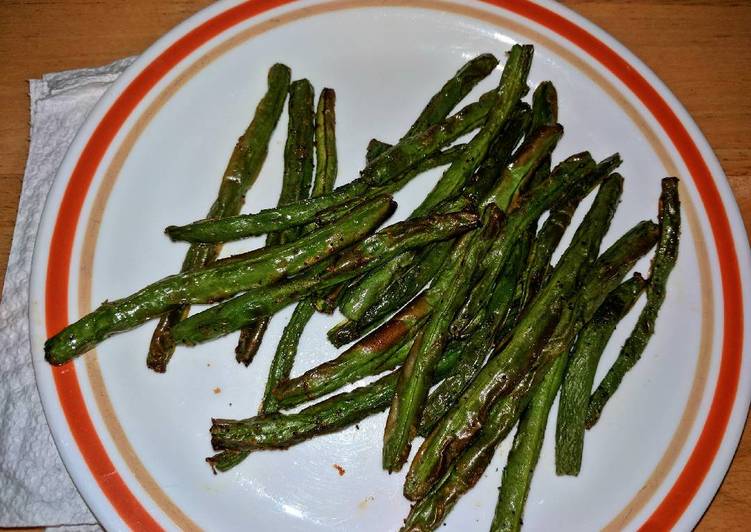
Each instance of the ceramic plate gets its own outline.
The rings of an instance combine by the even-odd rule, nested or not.
[[[347,0],[319,1],[256,0],[219,2],[175,28],[144,53],[102,98],[71,147],[47,200],[34,255],[30,318],[34,363],[45,410],[60,453],[84,498],[105,527],[112,529],[397,530],[410,505],[400,494],[404,473],[388,475],[379,467],[384,413],[348,429],[295,446],[286,452],[258,452],[230,473],[214,476],[202,459],[211,453],[208,432],[211,417],[243,418],[255,414],[271,355],[291,309],[274,317],[261,351],[248,370],[233,361],[234,336],[176,353],[166,375],[153,374],[143,364],[153,324],[113,337],[72,364],[53,369],[43,361],[43,340],[104,301],[122,296],[178,269],[186,247],[168,242],[162,228],[202,217],[212,201],[228,155],[265,89],[266,69],[278,60],[291,66],[295,78],[308,77],[317,89],[336,88],[341,183],[358,175],[368,139],[397,140],[436,88],[469,58],[490,50],[501,58],[514,42],[532,43],[537,48],[529,84],[551,79],[558,89],[565,136],[555,153],[557,159],[587,148],[598,159],[617,151],[624,157],[625,193],[605,246],[638,220],[655,217],[661,177],[677,174],[681,180],[684,226],[680,255],[651,344],[586,440],[583,469],[578,478],[555,477],[550,426],[523,520],[528,530],[587,530],[603,528],[692,527],[707,507],[731,461],[748,411],[751,372],[744,326],[748,323],[749,249],[740,216],[722,169],[690,116],[652,72],[607,34],[554,2],[507,1]],[[486,529],[492,517],[508,440],[476,487],[461,500],[446,522],[446,530]],[[274,204],[279,191],[286,120],[275,131],[262,175],[247,197],[246,213]],[[294,374],[335,355],[323,332],[339,318],[317,315],[305,331]],[[432,171],[397,194],[399,218],[412,209],[439,174]],[[636,315],[632,314],[621,324],[605,355],[603,367],[612,361]],[[259,245],[260,239],[226,246],[225,254]],[[472,96],[497,83],[497,71]]]

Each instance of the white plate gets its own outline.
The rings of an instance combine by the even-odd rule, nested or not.
[[[105,300],[119,297],[178,269],[186,247],[168,242],[162,231],[166,225],[200,218],[211,203],[226,159],[264,89],[267,68],[278,60],[291,66],[295,78],[308,77],[317,89],[336,88],[341,182],[357,175],[368,139],[397,140],[435,89],[469,58],[488,50],[500,56],[515,42],[530,42],[537,48],[530,83],[551,79],[560,93],[560,121],[567,129],[555,158],[588,148],[598,159],[618,150],[624,157],[625,195],[605,245],[638,220],[655,217],[660,177],[673,174],[681,177],[685,224],[679,259],[652,343],[586,440],[583,470],[578,478],[557,478],[553,472],[551,437],[546,440],[525,513],[525,528],[572,530],[649,525],[688,528],[697,522],[722,480],[741,433],[749,402],[748,340],[742,334],[751,309],[741,287],[749,283],[749,250],[743,226],[724,174],[695,123],[655,75],[607,34],[553,2],[399,1],[309,1],[258,0],[218,2],[174,29],[143,54],[105,95],[80,132],[58,174],[44,212],[34,257],[30,318],[34,363],[46,414],[65,463],[88,504],[106,528],[169,528],[321,530],[396,530],[410,507],[401,494],[402,474],[388,475],[379,468],[384,415],[375,416],[342,432],[313,440],[283,452],[258,452],[230,473],[214,476],[202,460],[211,452],[208,435],[210,417],[246,417],[255,413],[272,352],[289,312],[274,317],[261,352],[248,370],[233,361],[234,336],[196,348],[179,348],[165,376],[146,370],[144,357],[153,324],[113,338],[68,366],[54,370],[43,361],[43,340]],[[447,520],[447,530],[485,529],[492,515],[507,442],[479,484],[460,501]],[[247,196],[246,213],[273,205],[278,194],[286,120],[276,130],[260,180]],[[317,315],[305,332],[295,373],[334,355],[323,334],[334,319]],[[409,212],[436,176],[435,172],[412,183],[397,196],[400,217]],[[606,351],[603,367],[612,359],[635,317],[629,316]],[[257,245],[261,240],[227,246],[226,253]],[[497,73],[477,89],[497,83]]]

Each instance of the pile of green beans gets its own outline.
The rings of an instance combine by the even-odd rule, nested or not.
[[[240,331],[234,358],[249,367],[273,316],[288,305],[296,305],[275,349],[258,414],[245,419],[212,419],[210,434],[215,455],[206,459],[215,472],[231,470],[257,450],[284,449],[317,436],[341,430],[387,409],[381,464],[389,473],[404,468],[417,435],[424,437],[406,473],[404,496],[413,502],[402,531],[437,530],[458,500],[481,479],[501,442],[517,427],[509,457],[503,472],[491,531],[519,530],[553,402],[561,392],[555,434],[555,468],[558,475],[576,475],[582,470],[585,432],[597,423],[624,377],[646,351],[678,254],[681,220],[677,178],[663,178],[657,220],[639,222],[602,252],[600,248],[618,208],[626,179],[615,171],[622,162],[617,153],[597,163],[588,152],[575,153],[553,166],[553,153],[565,131],[558,121],[558,95],[551,81],[540,82],[528,103],[524,102],[534,49],[529,44],[511,47],[497,85],[454,113],[456,106],[500,65],[495,55],[481,54],[461,67],[436,93],[401,138],[392,144],[374,138],[367,146],[365,165],[357,179],[336,187],[338,164],[334,89],[323,88],[316,104],[314,86],[306,79],[292,81],[290,68],[276,63],[268,72],[268,89],[258,104],[252,121],[238,141],[220,181],[218,194],[205,219],[165,229],[170,239],[191,243],[179,273],[156,281],[131,295],[107,302],[46,340],[45,359],[54,366],[69,363],[112,335],[158,318],[147,356],[147,367],[163,374],[178,345],[190,346]],[[240,213],[246,195],[260,173],[286,100],[289,117],[278,206],[255,213]],[[326,334],[335,347],[353,343],[332,359],[292,376],[301,336],[316,311],[331,313],[337,307],[345,319]],[[407,219],[381,228],[397,208],[392,196],[421,173],[445,166],[440,178]],[[643,293],[647,299],[635,326],[605,378],[595,387],[595,373],[612,334]],[[222,243],[267,234],[264,247],[219,259]],[[584,198],[596,190],[595,198],[555,265],[552,259]],[[655,247],[648,276],[629,272]],[[345,392],[340,390],[370,376],[378,379]],[[191,304],[212,304],[207,309],[189,316]],[[456,140],[474,132],[464,145]]]

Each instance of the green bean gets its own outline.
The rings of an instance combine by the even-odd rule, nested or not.
[[[319,97],[316,114],[315,125],[315,142],[316,164],[315,176],[311,193],[313,198],[328,194],[333,190],[338,171],[338,161],[336,139],[336,116],[335,112],[336,92],[330,88],[324,88]]]
[[[513,160],[504,170],[498,183],[480,203],[481,209],[494,202],[497,206],[506,212],[512,204],[512,200],[515,196],[518,189],[531,174],[544,158],[552,152],[563,134],[563,128],[558,124],[550,126],[545,126],[539,129],[525,141],[514,156]]]
[[[424,437],[428,436],[437,423],[453,405],[480,370],[497,338],[498,331],[509,311],[514,295],[514,289],[526,263],[526,257],[529,245],[525,238],[514,250],[510,259],[504,267],[488,306],[488,310],[480,314],[479,324],[473,328],[469,338],[461,343],[461,354],[455,367],[430,394],[424,408],[417,433]]]
[[[535,392],[520,424],[504,473],[492,530],[519,530],[525,503],[545,432],[548,414],[567,367],[569,346],[584,324],[589,322],[616,299],[633,296],[627,294],[641,291],[644,281],[638,274],[615,288],[613,287],[643,254],[654,245],[655,238],[647,239],[652,244],[648,247],[642,242],[634,242],[632,229],[604,254],[610,256],[593,268],[593,274],[584,289],[591,297],[578,297],[574,312],[569,313],[554,336],[559,340],[546,346],[540,356],[540,368],[552,366]],[[613,274],[613,264],[610,260],[616,257],[624,258],[623,262],[618,263]],[[647,227],[640,223],[641,228]]]
[[[423,131],[445,119],[453,108],[483,79],[489,75],[498,64],[498,60],[491,54],[481,54],[464,65],[432,96],[429,102],[407,132],[402,138],[403,139]],[[366,154],[367,164],[372,161],[393,145],[372,138],[367,147]]]
[[[314,137],[315,133],[314,90],[307,78],[293,82],[290,86],[288,133],[284,151],[284,166],[281,191],[277,206],[288,205],[296,201],[308,199],[313,177]],[[267,238],[267,245],[272,245],[278,241],[283,242],[288,242],[295,239],[300,231],[294,228],[272,233]]]
[[[526,275],[517,288],[517,293],[511,314],[519,313],[537,293],[552,269],[551,259],[563,235],[570,224],[573,214],[583,198],[582,195],[572,197],[551,209],[548,217],[536,237],[530,253]],[[599,163],[597,172],[605,176],[614,170],[622,163],[620,155],[616,154]],[[513,323],[509,322],[505,328],[504,332],[508,332]]]
[[[182,240],[190,242],[226,242],[292,228],[316,221],[317,217],[328,209],[339,206],[351,201],[358,201],[370,187],[362,180],[356,180],[339,187],[330,193],[319,197],[297,201],[284,206],[262,210],[257,213],[233,216],[217,220],[202,220],[183,226],[168,226],[166,232],[172,240]],[[376,193],[382,193],[382,189]]]
[[[516,253],[504,267],[494,289],[496,301],[500,295],[501,300],[489,305],[497,310],[492,329],[488,327],[477,330],[487,318],[484,308],[473,316],[459,316],[452,325],[452,334],[456,337],[473,333],[461,361],[452,374],[446,377],[429,398],[419,430],[421,435],[426,435],[478,372],[495,337],[499,337],[504,327],[511,328],[515,322],[515,317],[523,306],[521,302],[521,270],[527,259],[529,241],[534,239],[537,224],[532,224],[527,231],[527,235],[521,238],[523,253]],[[522,123],[516,127],[519,134],[527,130],[527,140],[515,157],[514,163],[505,169],[493,195],[489,190],[486,197],[508,204],[521,191],[527,191],[543,182],[550,175],[550,154],[561,136],[557,124],[557,96],[554,88],[550,82],[542,82],[534,92],[532,109],[522,109]],[[514,140],[497,150],[505,153],[502,157],[508,157],[518,141]],[[503,159],[498,159],[487,168],[491,172],[499,172],[502,167],[497,162]],[[489,164],[490,157],[483,163],[483,167]],[[492,289],[489,282],[485,288]],[[501,192],[496,189],[504,186]]]
[[[210,466],[215,475],[218,472],[226,472],[238,465],[249,455],[248,451],[225,450],[205,459]]]
[[[642,311],[632,332],[620,352],[615,362],[590,398],[586,422],[587,429],[593,427],[598,420],[606,403],[615,392],[626,373],[637,363],[654,332],[656,319],[665,297],[666,284],[677,259],[680,235],[681,218],[678,185],[678,178],[663,178],[659,209],[660,239],[655,256],[651,264],[649,282],[646,289],[647,303]]]
[[[587,408],[597,366],[602,353],[616,326],[631,308],[645,287],[646,281],[637,273],[633,278],[611,293],[592,318],[581,331],[573,349],[566,371],[561,393],[557,419],[555,455],[556,459],[556,474],[561,475],[578,475],[581,465]]]
[[[251,364],[260,347],[269,323],[270,319],[260,319],[241,329],[237,345],[235,349],[235,357],[237,362],[243,364],[247,367]]]
[[[400,374],[396,392],[388,416],[384,435],[383,466],[390,471],[398,470],[406,461],[431,381],[431,373],[444,348],[449,335],[449,328],[455,312],[463,300],[476,267],[484,253],[498,233],[501,225],[501,212],[492,205],[484,214],[483,229],[465,235],[458,240],[441,271],[424,295],[433,309],[424,328],[415,341]]]
[[[485,198],[498,183],[505,169],[511,162],[514,151],[523,139],[531,118],[531,110],[528,104],[519,101],[511,116],[491,145],[485,158],[479,167],[474,178],[475,182],[468,187],[477,198]]]
[[[490,530],[494,532],[505,531],[520,531],[522,522],[522,515],[534,471],[538,461],[546,429],[549,412],[560,387],[568,356],[564,353],[557,357],[532,395],[527,406],[522,415],[506,465],[503,472],[499,496]]]
[[[506,211],[515,209],[523,192],[529,188],[529,182],[536,177],[541,178],[536,169],[543,165],[549,165],[550,155],[560,139],[563,131],[559,124],[539,126],[532,134],[527,137],[523,145],[517,150],[511,163],[504,169],[500,179],[492,190],[488,192],[481,204],[495,203]],[[489,274],[485,274],[474,289],[470,299],[459,312],[452,327],[455,335],[470,333],[478,322],[482,319],[484,311],[475,303],[479,300],[486,301],[498,281],[495,272],[504,267],[501,259]],[[536,230],[536,221],[531,219],[524,223],[529,227],[525,230],[528,235],[521,238],[525,243],[532,239]],[[540,185],[546,180],[542,179]]]
[[[268,72],[268,90],[257,106],[251,123],[236,144],[222,178],[217,198],[209,210],[207,218],[221,218],[237,214],[243,205],[246,192],[254,183],[266,158],[270,138],[280,117],[290,81],[290,69],[283,64],[274,64]],[[163,314],[152,336],[147,357],[147,366],[155,371],[163,373],[174,351],[175,345],[171,335],[171,328],[188,314],[190,306],[184,305]],[[181,268],[181,272],[195,270],[213,262],[220,250],[219,245],[193,244],[189,248]]]
[[[529,45],[514,45],[510,52],[497,90],[495,106],[489,111],[486,121],[478,133],[468,144],[463,157],[453,162],[414,213],[415,216],[421,216],[427,213],[440,202],[457,194],[465,185],[487,154],[490,146],[508,120],[517,103],[526,90],[526,81],[533,54],[533,47]],[[480,206],[485,207],[487,202]]]
[[[333,190],[338,171],[336,143],[335,90],[324,87],[319,97],[315,121],[316,170],[310,197],[318,197],[329,193]],[[267,388],[274,388],[268,384],[274,374],[276,381],[286,378],[289,374],[303,328],[312,315],[311,305],[310,301],[303,301],[298,304],[288,325],[285,329],[278,345],[276,354],[272,362]],[[236,352],[236,359],[248,365],[256,353],[269,322],[269,318],[265,317],[242,329]],[[273,398],[269,398],[264,404],[271,408]],[[306,227],[306,232],[313,229]]]
[[[324,273],[314,272],[296,277],[274,286],[251,291],[192,316],[178,325],[174,330],[175,340],[180,343],[194,344],[227,334],[242,327],[258,318],[272,314],[281,308],[315,291],[323,290],[352,278],[408,249],[424,246],[436,241],[448,239],[476,227],[478,216],[467,211],[429,217],[395,224],[384,229],[342,252],[334,263],[327,267]],[[354,213],[351,220],[356,220]]]
[[[345,291],[339,303],[340,312],[347,318],[354,321],[359,320],[370,307],[383,296],[382,287],[387,286],[395,274],[404,270],[413,263],[418,252],[412,251],[400,255],[369,274],[366,280],[352,289]]]
[[[503,267],[497,280],[487,307],[467,324],[464,329],[456,333],[457,337],[467,336],[473,333],[476,327],[491,316],[493,323],[493,336],[496,343],[502,341],[505,336],[504,330],[509,327],[513,328],[522,309],[519,305],[520,291],[520,286],[525,275],[530,249],[535,238],[536,224],[532,223],[521,237],[516,247]],[[492,312],[488,313],[489,308]]]
[[[448,80],[432,98],[405,135],[405,138],[418,133],[443,120],[448,114],[475,86],[492,72],[498,64],[498,59],[491,54],[485,53],[474,58],[461,67],[452,78]]]
[[[333,190],[338,170],[337,161],[335,121],[335,105],[336,95],[334,89],[324,88],[320,94],[315,117],[315,126],[314,133],[315,139],[316,169],[311,192],[311,197],[315,198],[329,193]],[[249,365],[260,347],[261,342],[269,323],[270,317],[260,319],[241,330],[239,340],[235,352],[237,361]],[[281,351],[277,350],[278,355],[272,361],[270,373],[275,373],[282,367],[281,375],[285,375],[283,368],[290,368],[297,346],[297,340],[293,339],[296,331],[303,328],[304,324],[298,323],[297,327],[291,327],[289,333],[293,336],[288,339],[283,336],[279,343],[287,346]],[[307,314],[306,309],[300,309],[297,321],[301,320],[301,315]],[[314,230],[315,226],[306,226],[303,232]],[[300,302],[298,306],[310,305],[310,302]],[[311,314],[304,322],[310,320]],[[307,113],[303,107],[302,111]]]
[[[341,311],[348,319],[356,319],[382,298],[382,292],[396,272],[407,269],[418,254],[414,249],[396,257],[371,271],[368,275],[363,276],[360,282],[352,285],[342,297]],[[447,199],[433,209],[432,214],[438,214],[463,210],[471,206],[475,208],[474,198],[468,192],[458,197]],[[414,219],[413,215],[407,219]],[[429,253],[429,249],[423,252]]]
[[[379,395],[381,391],[378,387],[370,387],[366,386],[364,390],[360,388],[354,390],[348,394],[338,394],[328,411],[336,413],[341,405],[338,401],[342,399],[346,407],[355,409],[351,416],[346,418],[340,418],[326,428],[326,432],[333,431],[358,421],[380,410],[375,410],[370,401],[373,397],[369,394]],[[206,460],[215,471],[226,471],[237,465],[248,455],[250,451],[225,450]],[[406,357],[414,339],[412,338],[399,348],[390,350],[391,356],[382,361],[376,366],[371,368],[373,374],[389,371],[400,365]],[[279,446],[285,447],[316,435],[311,429],[320,429],[326,422],[321,423],[316,419],[314,425],[306,424],[307,430],[294,434],[294,441],[275,440]],[[348,398],[351,393],[363,397],[363,401],[352,406]],[[273,413],[259,416],[263,419],[275,423],[272,419]],[[365,410],[357,410],[364,406]],[[290,414],[290,416],[297,416],[297,414]],[[385,403],[380,409],[385,408]],[[393,388],[389,393],[393,394]],[[301,415],[307,415],[301,411]]]
[[[478,170],[478,175],[485,171],[489,171],[494,174],[491,181],[495,184],[503,170],[510,161],[515,151],[522,143],[529,127],[532,117],[532,109],[526,102],[520,101],[515,107],[509,120],[503,127],[501,131],[491,145],[490,149],[485,159]]]
[[[353,280],[334,287],[322,294],[318,294],[317,296],[312,298],[314,307],[318,312],[326,314],[331,314],[335,311],[339,301],[345,288],[351,284],[357,282],[358,276]]]
[[[380,155],[387,150],[392,147],[392,145],[378,140],[374,138],[369,141],[369,142],[366,148],[366,165],[375,159]]]
[[[553,209],[542,226],[530,252],[527,274],[523,282],[521,306],[523,308],[528,300],[538,292],[552,268],[550,261],[563,235],[570,224],[573,216],[582,198],[572,198],[572,199]]]
[[[531,133],[543,127],[555,124],[558,120],[558,103],[557,92],[552,82],[548,81],[543,81],[538,85],[533,94],[532,101],[532,116],[529,128]]]
[[[429,214],[440,203],[456,195],[464,187],[486,157],[493,141],[497,138],[513,113],[520,98],[526,89],[526,80],[534,49],[530,46],[513,46],[496,92],[497,103],[488,114],[487,120],[476,136],[467,145],[462,157],[455,159],[428,195],[414,211],[411,216],[418,217]],[[391,265],[381,270],[376,276],[368,276],[356,287],[352,290],[346,300],[349,304],[341,309],[343,313],[348,319],[357,320],[384,290],[392,278],[397,265]],[[411,261],[415,258],[414,253],[402,262]],[[352,302],[358,302],[357,308]]]
[[[418,299],[403,309],[390,320],[335,358],[309,370],[299,377],[279,383],[275,389],[274,394],[282,408],[292,408],[306,401],[314,399],[331,392],[346,384],[372,374],[379,367],[383,361],[388,360],[394,350],[399,348],[413,337],[424,322],[431,308],[427,299]]]
[[[174,240],[183,240],[193,242],[225,242],[291,228],[314,221],[317,215],[327,209],[357,199],[370,190],[374,185],[366,169],[388,167],[382,174],[389,174],[374,186],[378,189],[370,194],[384,193],[384,189],[377,188],[397,179],[402,187],[407,182],[399,178],[409,169],[438,152],[441,148],[481,125],[495,101],[494,90],[480,96],[478,101],[469,104],[455,114],[418,135],[408,138],[393,147],[379,157],[363,171],[367,175],[339,187],[330,193],[319,197],[295,202],[281,207],[263,210],[254,214],[233,216],[217,220],[202,220],[183,226],[169,226],[165,232]],[[410,151],[412,155],[405,160],[395,153],[403,149]],[[388,160],[379,162],[386,155]]]
[[[489,75],[498,64],[498,60],[491,54],[486,53],[475,57],[460,68],[431,98],[429,102],[407,132],[402,138],[403,139],[421,132],[445,119],[453,108],[483,79]],[[372,138],[367,147],[366,156],[366,162],[370,162],[392,146],[391,145]]]
[[[289,322],[285,328],[276,349],[275,355],[272,361],[265,387],[264,396],[258,413],[265,414],[277,412],[281,407],[272,392],[275,386],[289,376],[296,354],[300,338],[306,325],[314,312],[314,308],[307,299],[297,304],[294,310]]]
[[[558,107],[557,92],[552,83],[548,81],[544,81],[538,85],[533,94],[532,103],[532,108],[526,136],[531,136],[542,127],[555,125],[558,121]],[[520,188],[520,192],[525,193],[545,180],[550,176],[552,156],[548,155],[539,164],[532,175],[524,182]]]
[[[521,185],[529,178],[541,160],[551,153],[562,135],[562,128],[558,126],[544,126],[531,137],[526,140],[523,146],[519,149],[511,163],[504,169],[501,178],[489,193],[481,200],[481,205],[495,204],[505,212],[514,207],[512,201]],[[496,282],[497,275],[491,275],[485,274],[472,290],[473,296],[464,304],[456,317],[452,326],[455,333],[464,329],[472,319],[481,314],[481,310],[476,304],[472,305],[473,301],[481,300],[485,302],[491,293]],[[491,271],[496,272],[503,267],[503,257],[496,258],[496,265]],[[534,221],[531,217],[522,222],[526,225],[532,224]]]
[[[268,448],[285,448],[315,436],[339,430],[384,409],[390,399],[396,379],[396,373],[391,373],[371,384],[333,397],[309,407],[296,414],[287,415],[276,413],[238,421],[217,419],[212,420],[212,444],[215,450],[236,450],[249,451]]]
[[[414,264],[404,275],[393,282],[385,294],[363,313],[363,317],[356,321],[350,320],[345,321],[332,328],[327,334],[330,342],[337,347],[353,341],[362,336],[377,326],[380,322],[415,296],[435,275],[443,263],[451,248],[451,242],[440,242],[423,250]]]
[[[372,383],[337,395],[292,414],[273,414],[240,420],[213,419],[211,428],[212,444],[215,450],[224,452],[207,460],[219,470],[226,470],[240,462],[250,451],[262,449],[283,449],[316,436],[340,430],[386,408],[393,398],[399,371],[397,370],[384,376]],[[456,355],[447,351],[435,367],[435,379],[438,380],[450,370],[457,361]]]
[[[269,315],[251,323],[241,329],[235,351],[235,358],[238,363],[242,363],[247,367],[252,362],[260,347],[270,321]]]
[[[545,126],[537,131],[535,135],[525,141],[524,145],[520,148],[512,161],[504,170],[501,178],[480,204],[487,205],[493,203],[505,212],[514,207],[511,200],[516,196],[517,189],[531,176],[537,166],[555,147],[564,131],[558,126]],[[482,309],[478,302],[485,303],[492,292],[503,264],[503,260],[496,260],[496,265],[484,274],[472,289],[472,294],[469,299],[462,307],[455,318],[453,327],[455,332],[463,330],[470,322],[482,313]],[[536,223],[536,218],[531,216],[523,221],[525,227]],[[537,216],[543,213],[539,212]]]
[[[412,506],[401,532],[427,532],[437,529],[461,496],[477,483],[493,456],[497,444],[504,439],[516,423],[529,400],[529,391],[533,386],[535,373],[531,372],[525,376],[509,395],[500,399],[493,407],[481,433],[469,448],[463,452],[451,466],[449,470],[432,488],[426,495]]]
[[[361,177],[368,183],[378,186],[386,183],[402,173],[420,161],[469,132],[481,126],[486,120],[489,113],[495,106],[497,102],[496,91],[489,91],[481,96],[478,101],[468,105],[455,114],[421,132],[405,138],[401,140],[374,159],[360,172]]]
[[[427,437],[440,419],[444,416],[464,390],[469,383],[483,365],[492,346],[492,340],[489,323],[481,327],[470,337],[461,343],[461,353],[457,364],[445,379],[441,381],[436,389],[431,392],[425,403],[417,429],[417,434],[423,437]]]
[[[512,200],[512,214],[515,208],[520,212],[510,215],[507,232],[516,238],[536,225],[536,221],[544,210],[537,209],[532,200],[541,195],[548,198],[546,190],[554,194],[557,200],[544,203],[549,209],[574,198],[585,197],[595,184],[599,183],[620,161],[620,157],[616,154],[595,165],[588,154],[577,154],[559,164],[547,179],[533,189],[526,192],[519,189]],[[467,301],[458,314],[457,320],[476,315],[487,304],[488,287],[493,286],[497,280],[502,267],[504,254],[508,253],[509,246],[514,244],[514,239],[502,238],[487,256],[484,275],[473,289]],[[589,171],[586,178],[567,186],[566,182],[572,177]],[[556,187],[563,187],[562,191],[552,192]]]
[[[308,320],[312,317],[312,311],[305,321],[302,316],[307,315],[307,309],[296,310],[293,315],[297,324],[293,327],[285,329],[276,350],[270,369],[270,374],[287,376],[291,368],[296,352],[299,336]],[[237,345],[235,349],[235,357],[237,362],[249,366],[259,349],[271,318],[271,316],[265,316],[252,322],[241,329]],[[313,269],[319,272],[325,269],[332,259],[315,264]],[[307,299],[298,303],[297,307],[311,306],[311,302]]]
[[[296,201],[308,198],[313,172],[313,158],[315,129],[314,124],[313,102],[314,96],[313,87],[307,79],[294,81],[290,86],[288,133],[284,151],[284,167],[281,191],[277,206],[284,206]],[[264,317],[242,329],[235,353],[236,360],[247,365],[252,361],[259,348],[271,317]],[[266,240],[266,247],[295,240],[300,234],[299,228],[293,228],[280,232],[269,233]]]
[[[395,205],[389,196],[381,196],[355,210],[352,218],[322,228],[289,245],[279,246],[262,261],[250,260],[227,263],[170,276],[158,281],[123,299],[104,303],[96,310],[70,325],[49,339],[45,345],[45,356],[50,363],[62,364],[87,351],[112,334],[132,328],[181,304],[207,303],[231,296],[241,291],[265,286],[295,274],[319,262],[358,241],[377,227],[394,211]],[[186,322],[182,320],[176,327]]]
[[[448,164],[462,154],[465,144],[459,144],[433,154],[420,162],[392,181],[382,186],[371,187],[362,179],[357,179],[321,196],[299,201],[277,208],[263,210],[255,214],[243,215],[216,220],[199,221],[185,226],[169,226],[166,231],[173,240],[224,242],[312,223],[320,225],[340,217],[364,201],[380,194],[397,192],[416,176],[435,167]]]

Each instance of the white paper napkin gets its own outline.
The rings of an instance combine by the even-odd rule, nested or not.
[[[0,308],[0,526],[8,527],[41,525],[80,530],[98,530],[95,519],[79,495],[59,457],[43,413],[32,369],[28,327],[28,291],[32,253],[43,206],[56,172],[74,136],[89,112],[104,92],[135,59],[127,58],[99,68],[74,70],[44,75],[42,80],[30,80],[31,118],[31,140]]]

